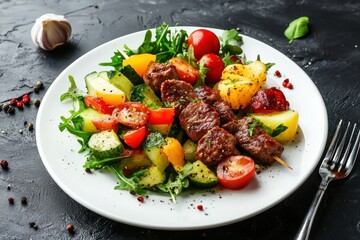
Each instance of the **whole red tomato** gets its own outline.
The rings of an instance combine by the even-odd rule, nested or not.
[[[220,42],[217,36],[212,32],[208,30],[204,29],[198,29],[191,33],[188,39],[188,47],[193,46],[195,59],[196,58],[198,60],[204,55],[208,53],[218,54],[220,49]]]
[[[222,60],[218,55],[211,53],[203,55],[204,56],[200,59],[199,63],[204,62],[204,67],[208,68],[207,69],[206,76],[205,80],[206,84],[214,84],[220,81],[222,73],[225,67],[225,65]]]

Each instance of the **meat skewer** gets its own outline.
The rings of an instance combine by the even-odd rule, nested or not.
[[[254,119],[250,117],[245,117],[241,119],[233,121],[223,125],[223,128],[235,136],[240,147],[250,154],[264,165],[269,165],[278,159],[285,148],[275,140],[260,126],[256,126],[250,129],[250,125],[254,123]],[[253,134],[248,134],[250,130]]]

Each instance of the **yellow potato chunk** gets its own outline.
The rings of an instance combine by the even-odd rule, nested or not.
[[[225,102],[227,102],[232,109],[243,109],[247,107],[250,103],[252,96],[260,89],[264,88],[266,80],[266,65],[260,61],[256,61],[248,65],[238,64],[229,65],[223,70],[221,80],[216,84],[214,88],[218,90],[221,97]]]
[[[266,114],[254,114],[256,113],[251,114],[252,117],[258,120],[264,124],[265,125],[272,129],[274,129],[281,124],[289,128],[274,138],[279,141],[279,142],[284,143],[288,142],[294,139],[297,132],[298,126],[298,121],[299,115],[297,111],[293,110],[287,110],[285,111],[277,112]]]

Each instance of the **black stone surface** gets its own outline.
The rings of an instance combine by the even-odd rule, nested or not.
[[[328,112],[330,137],[339,118],[360,123],[360,1],[348,0],[289,1],[281,0],[266,1],[262,0],[244,1],[213,1],[209,0],[197,1],[144,0],[122,1],[83,1],[77,0],[67,1],[26,0],[12,1],[0,1],[0,102],[5,103],[10,99],[30,92],[31,99],[41,99],[50,85],[61,71],[79,57],[96,46],[123,35],[137,31],[155,27],[164,21],[170,24],[211,27],[227,29],[239,27],[242,33],[271,45],[295,61],[312,79],[323,96]],[[218,228],[192,231],[165,231],[144,229],[115,222],[100,216],[84,208],[65,194],[54,182],[43,165],[36,147],[35,132],[28,129],[27,124],[35,124],[37,109],[33,104],[12,115],[0,111],[0,158],[9,161],[9,170],[0,169],[0,239],[292,239],[305,215],[320,182],[320,178],[316,170],[298,190],[285,200],[268,210],[244,221]],[[360,239],[360,163],[358,163],[349,179],[332,183],[326,193],[315,220],[310,239]],[[72,23],[73,35],[69,43],[51,52],[46,52],[33,45],[30,36],[30,31],[36,18],[45,13],[50,12],[64,15]],[[289,45],[282,33],[291,20],[304,15],[309,16],[311,31],[308,36]],[[39,80],[44,83],[45,89],[37,93],[32,92],[34,85]],[[69,234],[65,227],[71,223],[75,228],[75,233]],[[27,196],[27,204],[21,204],[21,196]],[[12,205],[8,203],[8,197],[13,197],[16,202]],[[35,222],[38,229],[29,227],[29,222]]]

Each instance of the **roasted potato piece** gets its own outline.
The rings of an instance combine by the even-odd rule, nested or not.
[[[243,109],[247,107],[250,103],[252,96],[260,89],[264,88],[266,80],[266,68],[265,64],[259,61],[256,61],[252,63],[247,65],[239,64],[235,64],[227,66],[224,70],[222,74],[221,81],[216,84],[214,88],[218,90],[221,97],[225,102],[227,102],[232,109]]]
[[[299,115],[297,111],[293,110],[287,110],[285,111],[277,112],[266,114],[254,114],[256,113],[251,114],[252,117],[258,120],[264,124],[265,125],[272,129],[274,129],[281,124],[288,127],[286,130],[274,138],[280,142],[283,143],[289,142],[295,138],[298,127],[298,121]]]

